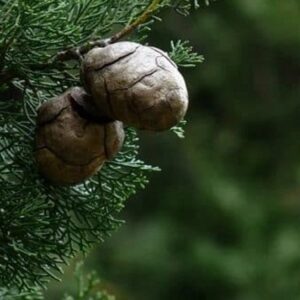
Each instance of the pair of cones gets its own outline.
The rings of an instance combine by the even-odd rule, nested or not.
[[[106,161],[114,157],[121,149],[124,139],[123,123],[138,129],[157,131],[167,130],[177,124],[185,115],[188,104],[188,95],[185,82],[176,65],[165,52],[153,47],[145,46],[131,42],[120,42],[101,48],[95,48],[88,52],[83,60],[81,72],[84,89],[79,87],[73,87],[61,95],[41,105],[38,110],[36,140],[36,159],[40,172],[53,183],[60,185],[79,184],[97,172]]]

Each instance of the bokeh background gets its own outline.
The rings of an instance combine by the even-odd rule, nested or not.
[[[173,12],[164,12],[162,23],[156,23],[149,39],[150,43],[166,50],[170,49],[169,40],[188,39],[197,51],[205,56],[206,61],[195,69],[182,69],[190,90],[191,105],[187,116],[186,139],[180,140],[172,132],[157,135],[141,133],[141,156],[147,162],[161,167],[163,172],[152,174],[149,187],[129,200],[122,216],[127,222],[111,238],[91,252],[86,261],[86,270],[96,269],[103,280],[103,286],[117,296],[117,300],[196,300],[200,299],[221,300],[300,299],[300,0],[217,0],[208,7],[204,7],[185,18]],[[73,285],[71,269],[67,271],[62,284],[52,284],[47,299],[56,299]]]

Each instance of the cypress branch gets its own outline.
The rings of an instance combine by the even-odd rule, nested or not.
[[[78,62],[72,59],[84,54],[92,47],[115,42],[136,30],[138,38],[141,30],[149,27],[149,20],[160,8],[173,6],[173,1],[152,0],[150,4],[145,0],[67,0],[18,0],[14,1],[2,0],[0,5],[0,198],[0,287],[7,289],[30,290],[33,286],[44,287],[51,277],[58,278],[61,272],[61,267],[79,252],[86,252],[93,243],[102,241],[124,222],[115,217],[124,206],[126,200],[138,190],[146,186],[148,173],[159,169],[147,165],[138,158],[138,137],[133,129],[127,127],[125,144],[122,151],[114,160],[107,163],[100,173],[84,183],[73,187],[58,187],[50,185],[39,175],[33,157],[33,149],[35,130],[36,108],[42,103],[72,86],[80,85]],[[184,57],[184,62],[188,61],[189,52],[178,46],[172,53],[174,59]],[[182,134],[181,130],[176,127],[175,132]]]

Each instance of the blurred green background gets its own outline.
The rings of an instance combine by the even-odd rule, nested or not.
[[[156,135],[141,133],[141,156],[147,162],[161,167],[163,172],[152,174],[148,188],[129,200],[122,216],[127,223],[106,242],[93,250],[86,261],[86,269],[96,269],[103,280],[103,286],[116,295],[118,300],[139,300],[236,299],[240,300],[281,299],[300,299],[300,0],[219,0],[185,18],[173,12],[165,12],[163,16],[164,22],[156,24],[148,42],[168,51],[170,39],[189,39],[197,51],[205,56],[206,61],[196,68],[183,70],[190,92],[191,105],[187,116],[186,139],[180,140],[170,133]],[[67,270],[63,284],[52,284],[47,299],[56,299],[67,287],[72,287],[71,272]]]

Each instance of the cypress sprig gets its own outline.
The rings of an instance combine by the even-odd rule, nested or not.
[[[172,1],[117,0],[0,0],[0,185],[0,289],[16,288],[23,291],[30,290],[34,286],[43,287],[50,278],[58,279],[64,265],[80,251],[85,252],[95,241],[101,241],[122,223],[116,216],[124,206],[125,201],[140,188],[144,188],[147,183],[147,172],[157,170],[138,159],[138,136],[132,128],[126,128],[126,140],[122,151],[113,161],[106,163],[103,169],[91,179],[80,185],[73,187],[58,187],[50,185],[38,174],[33,157],[33,149],[35,130],[36,109],[41,103],[61,93],[71,86],[80,85],[79,64],[77,60],[63,59],[57,54],[72,49],[82,49],[94,41],[106,41],[112,37],[112,43],[137,29],[136,41],[143,37],[156,12],[163,7],[169,7]],[[178,47],[173,49],[174,58],[182,56],[182,48]]]
[[[38,175],[33,158],[33,142],[35,126],[36,109],[40,103],[61,92],[68,87],[79,84],[79,72],[77,63],[67,62],[56,62],[44,68],[36,68],[46,63],[61,50],[80,45],[96,37],[103,37],[119,28],[120,24],[126,27],[129,21],[134,19],[142,13],[148,5],[147,1],[98,1],[94,0],[70,1],[47,0],[46,2],[19,0],[1,2],[0,13],[3,24],[1,28],[0,48],[1,72],[10,72],[14,77],[2,83],[0,105],[0,229],[0,286],[28,289],[33,285],[42,286],[51,278],[59,279],[58,274],[62,272],[61,265],[65,263],[79,251],[85,251],[93,242],[102,240],[122,223],[114,216],[124,205],[124,201],[138,189],[143,187],[147,184],[146,173],[154,169],[137,159],[138,150],[136,133],[131,129],[127,129],[125,145],[123,150],[115,160],[106,164],[102,171],[89,181],[76,187],[60,188],[49,185]]]

